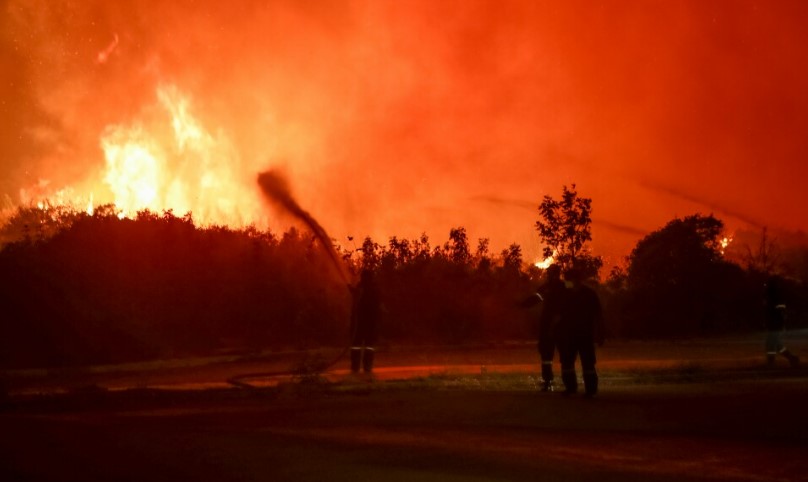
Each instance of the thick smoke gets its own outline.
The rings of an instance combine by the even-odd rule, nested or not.
[[[301,207],[291,194],[287,181],[280,173],[274,170],[269,170],[259,174],[257,180],[262,192],[266,198],[307,226],[324,247],[343,282],[349,285],[349,276],[346,268],[340,257],[336,251],[330,238],[324,229],[313,216]]]
[[[336,236],[415,237],[423,232],[439,240],[453,227],[465,225],[471,237],[489,237],[495,249],[519,241],[528,256],[540,252],[534,226],[537,213],[514,204],[468,202],[471,198],[523,199],[534,204],[575,182],[581,194],[594,199],[594,250],[625,255],[638,239],[637,232],[651,232],[675,217],[723,206],[735,216],[725,221],[742,226],[754,219],[773,228],[808,229],[803,212],[808,122],[808,3],[800,0],[712,2],[703,0],[602,2],[525,0],[411,1],[344,0],[311,2],[234,0],[229,2],[133,0],[108,1],[6,0],[0,10],[0,206],[20,201],[22,190],[58,191],[67,185],[103,201],[101,136],[110,125],[150,128],[148,119],[158,85],[172,85],[191,99],[194,114],[213,137],[231,139],[234,148],[232,175],[249,187],[266,158],[281,159],[297,193]]]

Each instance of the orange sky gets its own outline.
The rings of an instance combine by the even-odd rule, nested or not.
[[[105,154],[100,141],[115,126],[156,136],[171,125],[158,89],[169,86],[188,100],[188,108],[216,148],[175,162],[170,176],[186,176],[200,163],[223,162],[240,193],[230,204],[260,197],[254,177],[266,168],[284,168],[299,203],[311,212],[334,238],[430,235],[434,244],[446,241],[450,227],[465,225],[471,238],[489,237],[495,252],[517,241],[531,258],[540,253],[534,224],[542,195],[559,196],[563,184],[577,183],[580,194],[593,199],[595,252],[608,256],[607,267],[628,253],[639,238],[677,216],[713,213],[734,229],[808,230],[804,186],[808,179],[808,7],[807,1],[489,1],[179,1],[86,1],[6,0],[2,4],[0,48],[0,203],[8,208],[32,193],[65,189],[103,201],[111,197],[104,185]]]

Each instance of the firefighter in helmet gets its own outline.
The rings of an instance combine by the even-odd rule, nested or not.
[[[791,365],[795,367],[799,365],[799,358],[788,350],[782,343],[782,334],[785,330],[786,314],[786,305],[782,279],[773,275],[767,281],[765,285],[765,295],[764,299],[765,311],[765,326],[767,333],[765,345],[766,351],[766,360],[768,365],[773,365],[777,355],[781,355],[787,359]]]
[[[561,314],[561,308],[565,290],[565,286],[561,278],[561,270],[559,265],[553,263],[545,271],[546,281],[540,286],[536,292],[520,303],[522,307],[527,308],[542,303],[540,314],[537,319],[536,333],[537,339],[537,347],[541,363],[542,391],[553,391],[553,361],[556,349],[555,331]]]
[[[352,373],[358,373],[361,367],[365,373],[372,373],[375,354],[375,345],[377,334],[377,326],[382,312],[380,292],[372,269],[364,268],[361,273],[359,282],[353,290],[353,304],[351,324],[351,342],[350,353]]]
[[[595,290],[583,283],[585,277],[580,269],[572,268],[565,273],[567,288],[564,298],[557,333],[557,340],[561,362],[562,378],[565,388],[565,394],[576,394],[578,387],[575,366],[576,359],[580,357],[586,397],[592,397],[598,392],[598,377],[595,367],[596,362],[595,345],[602,345],[604,341],[604,330],[601,303]]]

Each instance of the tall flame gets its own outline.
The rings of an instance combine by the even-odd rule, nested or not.
[[[157,89],[160,116],[148,124],[142,121],[127,125],[108,125],[100,140],[106,161],[106,173],[103,179],[112,193],[116,207],[127,217],[144,208],[154,211],[173,210],[181,214],[192,212],[195,220],[204,224],[223,224],[239,226],[257,222],[261,217],[260,202],[252,188],[252,179],[241,179],[235,174],[240,164],[239,154],[223,132],[212,133],[193,115],[190,100],[174,86],[162,86]]]
[[[116,206],[125,213],[147,208],[154,209],[158,208],[157,186],[161,184],[159,154],[152,152],[153,147],[149,147],[149,141],[139,128],[127,130],[118,127],[114,127],[102,138],[101,143],[107,162],[107,172],[104,180],[109,186],[114,196]]]

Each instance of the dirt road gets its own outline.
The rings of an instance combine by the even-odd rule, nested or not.
[[[291,386],[259,391],[89,393],[7,406],[0,416],[0,479],[50,481],[124,480],[177,481],[328,480],[443,481],[536,480],[542,481],[627,480],[659,481],[692,480],[781,481],[808,480],[808,419],[805,415],[808,387],[805,377],[770,377],[713,383],[612,384],[594,400],[523,390],[421,388],[384,382],[367,385]]]
[[[681,480],[782,481],[808,480],[808,368],[791,369],[785,363],[763,368],[759,338],[658,343],[612,343],[598,353],[603,389],[595,400],[535,391],[536,359],[535,346],[444,348],[389,348],[379,353],[378,379],[372,383],[344,379],[345,366],[334,366],[319,383],[292,383],[251,390],[234,389],[225,381],[236,374],[294,366],[296,358],[274,356],[258,359],[182,361],[120,367],[104,367],[52,373],[25,372],[4,374],[13,397],[0,407],[0,481],[115,481],[366,481],[488,481],[501,480],[560,481],[677,481]],[[808,342],[792,338],[791,345],[808,361]]]
[[[312,352],[275,352],[252,356],[220,357],[170,360],[110,366],[83,367],[55,370],[24,370],[0,372],[0,376],[11,394],[41,394],[70,392],[93,387],[105,390],[126,390],[136,388],[189,390],[230,387],[228,380],[243,374],[260,373],[290,373],[319,356],[322,360],[332,360],[342,349],[333,348]],[[744,369],[759,367],[763,360],[763,333],[741,337],[699,340],[645,342],[635,341],[610,341],[598,351],[598,369],[606,380],[662,370],[711,372],[740,367]],[[469,346],[384,346],[377,352],[376,373],[380,379],[389,381],[434,375],[497,373],[521,373],[536,376],[539,368],[537,351],[534,341],[512,344]],[[808,361],[808,333],[791,333],[788,340],[789,347]],[[347,357],[343,357],[324,374],[333,381],[339,381],[348,371]],[[257,377],[249,381],[260,385],[271,385],[284,377]],[[777,365],[788,366],[783,359]]]

